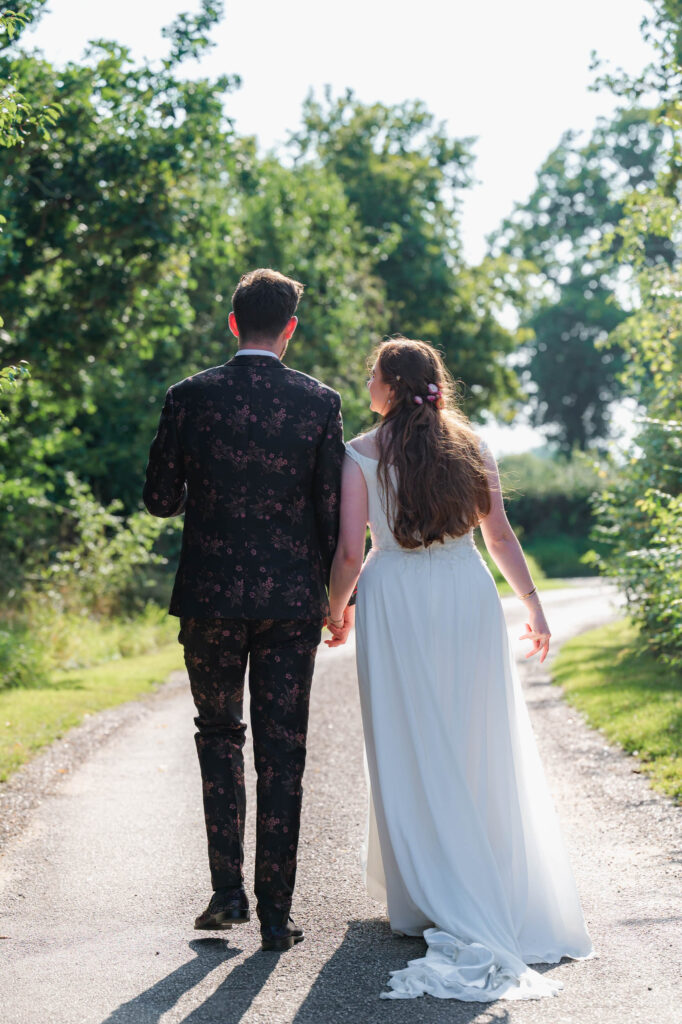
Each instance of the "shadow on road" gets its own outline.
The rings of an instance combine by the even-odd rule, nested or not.
[[[292,1024],[349,1024],[361,1021],[366,1024],[381,1020],[396,1024],[415,1024],[466,1024],[509,1024],[511,1019],[508,1010],[500,1004],[470,1003],[424,997],[417,1000],[380,1000],[379,993],[384,990],[390,971],[402,968],[408,960],[424,956],[426,945],[420,938],[396,938],[384,919],[350,921],[343,942],[322,969],[308,995],[293,1019]]]
[[[188,962],[133,999],[119,1006],[101,1024],[156,1024],[165,1013],[173,1007],[184,994],[196,986],[212,971],[242,952],[237,948],[230,948],[226,940],[215,938],[193,940],[188,944],[196,954],[196,958]],[[259,952],[238,965],[221,984],[215,992],[183,1020],[183,1024],[238,1024],[276,966],[278,957],[263,957]]]

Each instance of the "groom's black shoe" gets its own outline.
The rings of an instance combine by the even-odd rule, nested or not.
[[[234,924],[247,923],[250,919],[250,914],[248,900],[243,888],[224,888],[215,891],[206,910],[196,918],[194,926],[195,930],[220,930],[229,929]]]
[[[268,951],[284,951],[290,949],[296,944],[302,942],[304,938],[303,930],[297,927],[290,916],[285,923],[267,923],[261,922],[261,929],[262,949]]]

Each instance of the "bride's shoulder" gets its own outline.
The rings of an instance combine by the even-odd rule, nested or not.
[[[373,459],[378,459],[379,455],[379,451],[376,438],[377,432],[377,427],[374,430],[361,434],[351,440],[348,444],[352,449],[360,454]]]
[[[484,462],[496,464],[496,459],[488,444],[479,434],[475,434],[476,441],[478,445],[479,450]]]

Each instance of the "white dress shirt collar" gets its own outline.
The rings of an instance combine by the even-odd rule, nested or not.
[[[271,356],[279,361],[279,357],[274,352],[270,350],[263,349],[241,348],[236,352],[236,356],[243,355]]]

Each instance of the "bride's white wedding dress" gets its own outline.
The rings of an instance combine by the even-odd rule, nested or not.
[[[377,484],[377,462],[347,444],[347,455],[360,466],[367,486],[372,547],[360,575],[356,611],[357,665],[371,794],[365,877],[370,895],[386,903],[392,929],[410,935],[425,935],[427,955],[392,974],[385,998],[412,998],[423,994],[474,1001],[555,996],[562,985],[526,965],[558,962],[563,956],[582,959],[593,955],[570,866],[545,779],[513,661],[497,588],[474,544],[473,534],[412,550],[400,549],[388,525]]]

